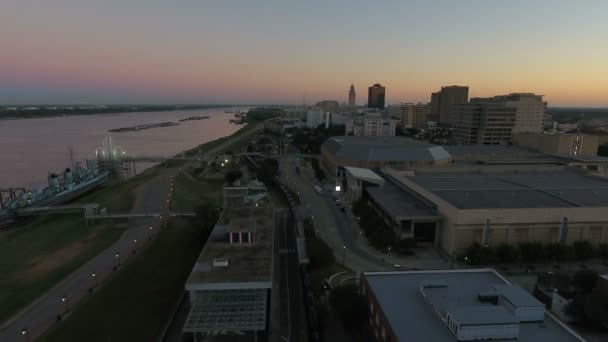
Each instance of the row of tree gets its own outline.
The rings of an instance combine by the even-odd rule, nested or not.
[[[386,248],[394,243],[395,237],[393,230],[388,225],[385,221],[371,206],[366,200],[362,198],[353,203],[353,214],[358,217],[359,224],[371,245],[377,248]]]
[[[477,243],[471,245],[461,257],[462,260],[470,264],[474,265],[496,263],[509,263],[516,262],[525,263],[548,262],[556,262],[575,261],[584,262],[595,257],[608,259],[608,244],[601,244],[595,247],[589,241],[576,241],[571,245],[567,245],[562,243],[558,243],[545,245],[539,242],[527,242],[516,245],[502,244],[495,247],[489,246],[483,246]]]
[[[321,167],[320,166],[318,159],[314,158],[312,158],[311,161],[311,165],[312,167],[316,178],[321,182],[325,181],[326,177],[325,173]]]
[[[332,126],[325,128],[323,124],[318,127],[313,129],[309,128],[295,128],[291,130],[292,136],[293,134],[292,144],[302,152],[300,153],[321,154],[321,146],[329,137],[336,136],[342,136],[345,134],[345,130],[344,126]]]
[[[262,122],[273,118],[280,117],[285,112],[279,108],[265,108],[259,107],[261,108],[254,108],[250,109],[247,113],[247,123],[253,123]]]

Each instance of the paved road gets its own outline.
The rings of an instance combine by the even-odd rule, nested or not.
[[[78,269],[3,325],[0,331],[0,341],[32,341],[40,335],[61,317],[70,313],[71,309],[78,301],[98,287],[99,283],[123,263],[158,232],[162,223],[167,219],[167,215],[154,219],[139,219],[133,222],[132,227],[126,230],[119,240]],[[171,176],[177,173],[177,169],[161,169],[158,176],[142,185],[137,192],[137,199],[133,210],[139,210],[143,207],[163,213],[167,213],[166,200],[169,194]]]
[[[273,246],[275,259],[274,264],[275,280],[273,288],[274,293],[272,298],[277,302],[272,307],[273,327],[271,334],[271,340],[276,341],[303,341],[302,337],[305,336],[306,325],[304,324],[302,310],[303,306],[302,287],[297,253],[295,227],[294,222],[288,210],[285,209],[277,212],[275,219],[274,242]]]
[[[392,269],[391,265],[360,247],[361,239],[365,239],[350,224],[345,214],[338,209],[330,197],[317,194],[313,189],[312,172],[308,166],[300,166],[300,175],[296,174],[295,169],[299,159],[293,158],[281,159],[281,175],[286,180],[291,189],[297,193],[304,208],[306,216],[312,216],[315,227],[318,231],[319,236],[333,249],[337,262],[341,263],[344,261],[347,267],[357,271],[387,270]]]
[[[304,216],[312,217],[318,235],[333,249],[338,263],[343,263],[355,271],[370,271],[395,270],[394,264],[399,264],[401,269],[413,268],[428,269],[435,269],[448,268],[449,264],[442,260],[436,252],[431,249],[419,251],[418,255],[411,257],[401,256],[394,253],[385,254],[370,246],[354,218],[348,209],[344,212],[339,209],[330,194],[320,195],[315,192],[313,186],[318,183],[310,166],[299,166],[300,174],[296,173],[295,168],[299,163],[299,159],[293,158],[281,160],[281,175],[291,188],[298,193],[302,204],[301,212]]]

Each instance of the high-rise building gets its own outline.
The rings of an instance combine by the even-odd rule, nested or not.
[[[516,109],[494,101],[481,101],[484,99],[477,99],[468,103],[454,105],[452,111],[452,117],[451,124],[453,128],[453,134],[457,141],[462,144],[472,144],[495,145],[501,144],[509,142],[511,138],[511,134],[515,121]]]
[[[324,123],[325,123],[325,116],[324,118],[325,113],[321,108],[317,107],[312,107],[308,109],[307,114],[307,127],[312,128],[316,128],[320,125]]]
[[[369,86],[368,95],[368,108],[384,109],[385,105],[385,87],[381,86],[381,85],[377,83],[370,87]]]
[[[421,104],[405,103],[407,104],[402,104],[401,123],[402,128],[412,128],[421,129],[426,127],[427,125],[429,110],[429,106],[426,104]]]
[[[442,125],[450,125],[452,121],[451,114],[454,105],[468,102],[468,93],[469,89],[468,86],[455,86],[448,86],[442,87],[440,91],[432,94],[431,99],[431,117],[433,118]]]
[[[431,96],[430,108],[429,121],[432,121],[436,123],[439,122],[440,102],[440,100],[441,92],[433,92]]]
[[[351,108],[352,107],[356,106],[356,95],[355,91],[354,86],[355,85],[351,84],[349,92],[349,97],[348,104]]]
[[[346,120],[345,130],[347,135],[364,136],[395,136],[396,132],[396,126],[397,120],[389,119],[384,119],[380,113],[368,113],[362,116],[352,117]]]
[[[531,93],[512,93],[508,95],[495,96],[488,99],[481,99],[481,101],[494,101],[503,104],[508,107],[512,107],[516,109],[515,122],[512,133],[539,133],[543,131],[543,121],[546,110],[546,102],[543,101],[542,96]],[[472,101],[477,101],[477,99],[472,99]]]

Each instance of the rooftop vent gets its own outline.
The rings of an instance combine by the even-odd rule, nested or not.
[[[217,258],[213,259],[213,266],[216,267],[227,267],[229,262],[228,259],[224,258]]]

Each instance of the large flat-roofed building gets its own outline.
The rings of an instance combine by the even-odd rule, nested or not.
[[[414,341],[437,342],[493,340],[504,341],[535,342],[539,341],[568,342],[584,341],[584,339],[566,325],[544,310],[544,305],[535,299],[532,295],[491,269],[473,269],[467,270],[410,271],[404,272],[364,272],[360,280],[361,292],[366,300],[369,310],[369,323],[377,341]]]
[[[404,171],[387,168],[382,170],[394,183],[432,205],[441,217],[438,233],[438,247],[449,255],[462,252],[474,242],[494,246],[504,243],[511,244],[534,241],[546,244],[562,242],[569,244],[578,240],[586,240],[595,244],[608,242],[608,179],[562,165],[552,164],[490,164],[455,165],[448,167],[413,167]]]
[[[599,144],[599,139],[597,135],[592,135],[572,133],[572,134],[565,133],[555,134],[531,133],[521,133],[512,135],[512,143],[517,146],[548,154],[559,154],[573,156],[596,156]]]
[[[226,334],[248,335],[254,337],[267,331],[268,321],[267,305],[272,285],[273,241],[274,213],[272,208],[241,207],[227,209],[214,228],[185,284],[185,289],[189,292],[191,308],[183,328],[184,333],[192,334],[195,339],[209,335]]]
[[[451,157],[443,147],[421,141],[403,137],[344,136],[329,137],[321,146],[322,162],[331,173],[335,175],[342,174],[344,166],[348,166],[372,169],[379,168],[387,165],[398,166],[421,165],[446,165],[451,163]]]

